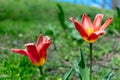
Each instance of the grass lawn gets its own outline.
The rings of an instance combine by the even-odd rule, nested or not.
[[[117,16],[115,12],[116,11],[109,10],[97,9],[97,8],[80,5],[76,4],[64,3],[59,3],[62,7],[64,11],[66,23],[69,27],[68,26],[68,31],[72,31],[71,33],[67,32],[62,28],[58,19],[58,14],[59,10],[57,6],[56,7],[56,2],[50,2],[50,0],[0,0],[0,80],[38,80],[40,76],[39,75],[39,69],[31,64],[28,59],[24,56],[16,54],[12,52],[11,53],[11,48],[24,48],[24,44],[27,43],[32,42],[36,42],[38,36],[42,33],[42,34],[50,36],[51,38],[52,43],[48,50],[47,55],[47,60],[44,66],[44,70],[46,74],[46,79],[49,80],[61,80],[66,71],[69,70],[73,60],[79,60],[79,48],[82,48],[86,57],[88,61],[87,65],[89,66],[89,45],[81,39],[79,35],[71,22],[68,21],[69,17],[79,18],[80,19],[82,14],[84,13],[88,14],[91,19],[93,20],[96,14],[100,13],[104,13],[104,18],[103,23],[109,17],[113,16],[114,21],[112,23],[106,30],[106,34],[98,39],[93,45],[93,68],[94,80],[101,80],[105,75],[111,71],[113,71],[113,75],[112,80],[119,80],[120,78],[120,31],[119,24],[120,20]],[[69,80],[77,80],[78,78],[77,74],[72,74],[72,75]],[[75,34],[78,35],[76,39]],[[75,35],[73,36],[71,38],[71,35]]]

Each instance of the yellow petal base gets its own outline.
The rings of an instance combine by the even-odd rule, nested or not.
[[[45,62],[45,58],[41,58],[39,62],[35,62],[34,65],[37,66],[42,66]]]

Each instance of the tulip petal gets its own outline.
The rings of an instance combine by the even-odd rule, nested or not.
[[[46,36],[43,41],[43,43],[39,49],[39,47],[38,45],[39,50],[38,48],[38,52],[39,52],[41,57],[46,57],[46,51],[47,49],[50,45],[51,44],[50,39],[48,36]],[[40,53],[41,52],[43,53]]]
[[[88,37],[88,34],[87,33],[81,24],[73,18],[69,18],[69,20],[71,20],[74,24],[79,33],[82,37]]]
[[[48,36],[46,36],[43,41],[43,43],[49,43],[50,41],[50,37]]]
[[[99,36],[104,34],[104,30],[100,30],[102,31],[97,31],[91,34],[88,38],[88,42],[92,43],[93,42],[97,40]]]
[[[28,55],[29,58],[33,63],[40,60],[40,56],[38,52],[34,43],[29,43],[25,44],[25,45]]]
[[[44,43],[42,47],[40,48],[46,51],[47,48],[49,47],[50,43]]]
[[[98,36],[97,34],[93,33],[88,37],[88,42],[91,43],[95,42],[97,40]]]
[[[46,36],[42,41],[43,42],[39,42],[42,43],[37,46],[38,53],[40,53],[41,49],[42,49],[46,50],[48,46],[49,46],[51,42],[50,41],[50,37]]]
[[[43,41],[43,48],[46,50],[49,46],[51,42],[50,41],[50,37],[46,36]]]
[[[40,57],[46,59],[46,51],[49,46],[51,42],[50,41],[50,37],[46,36],[43,40],[43,44],[38,46],[37,48],[38,50],[38,54],[39,52]]]
[[[103,14],[97,14],[95,18],[93,23],[94,27],[94,31],[98,31],[100,28],[102,22],[103,16]]]
[[[26,50],[18,49],[13,48],[12,50],[11,48],[11,51],[17,53],[21,54],[25,56],[27,56],[27,54]]]
[[[93,30],[93,25],[89,17],[85,14],[83,14],[82,19],[82,25],[85,29],[86,31],[89,27],[89,29]]]
[[[105,31],[104,30],[101,30],[94,32],[95,34],[99,36],[99,35],[103,35]]]
[[[112,18],[108,18],[107,20],[100,29],[101,30],[107,29],[105,28],[112,22]]]
[[[44,35],[40,34],[37,41],[36,45],[39,46],[37,45],[42,44],[43,40],[43,36]]]

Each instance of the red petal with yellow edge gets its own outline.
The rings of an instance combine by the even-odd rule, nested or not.
[[[41,51],[41,49],[42,49],[46,50],[50,44],[51,43],[50,39],[51,38],[47,36],[42,40],[43,41],[39,43],[42,43],[38,45],[37,48],[39,55]],[[45,46],[46,46],[46,47],[45,48]]]
[[[36,45],[39,46],[37,45],[42,44],[43,40],[43,36],[44,35],[40,34],[37,41]]]
[[[93,30],[93,25],[91,21],[87,15],[85,14],[83,14],[82,19],[82,26],[86,29],[84,30],[88,29],[88,28]]]
[[[46,36],[43,41],[43,43],[50,43],[50,37]]]
[[[46,59],[46,53],[47,49],[50,45],[51,44],[50,39],[50,37],[46,36],[43,41],[43,45],[42,43],[40,50],[39,48],[39,53],[41,57],[45,57]]]
[[[12,50],[11,48],[11,51],[17,53],[27,56],[26,50],[18,49],[13,48]]]
[[[97,31],[91,34],[88,38],[88,42],[92,43],[97,40],[99,36],[104,34],[104,30],[100,30],[102,31]]]
[[[95,42],[99,36],[97,34],[93,33],[88,37],[88,42],[91,43]]]
[[[25,44],[28,55],[28,56],[32,62],[35,62],[40,60],[40,56],[38,52],[34,43],[27,43],[29,44]]]
[[[73,18],[69,18],[69,20],[71,20],[74,24],[76,28],[82,37],[88,37],[88,35],[84,28],[83,29],[83,25],[82,27],[81,24]]]
[[[44,39],[43,44],[43,48],[46,50],[49,46],[51,42],[50,41],[50,37],[46,36]]]
[[[100,29],[101,30],[107,29],[105,28],[112,22],[112,18],[108,18],[107,20]]]
[[[99,35],[103,35],[104,34],[104,30],[101,30],[94,32],[95,34],[99,36]]]
[[[49,47],[50,43],[44,43],[39,51],[40,56],[42,53],[40,52],[46,52],[48,47]]]
[[[94,31],[98,31],[100,28],[102,22],[103,16],[103,14],[97,14],[95,18],[93,23],[94,29]]]

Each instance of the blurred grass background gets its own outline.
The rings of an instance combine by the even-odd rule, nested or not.
[[[38,80],[39,76],[39,70],[29,62],[29,60],[24,56],[12,53],[10,49],[14,47],[15,48],[24,48],[24,44],[30,42],[36,42],[37,38],[41,33],[45,35],[47,35],[51,37],[52,43],[48,51],[47,58],[47,60],[44,66],[44,68],[47,78],[47,80],[61,80],[66,71],[70,68],[72,61],[76,59],[79,60],[79,48],[82,48],[86,57],[88,60],[88,67],[89,65],[89,51],[88,47],[89,45],[83,41],[75,29],[73,24],[69,21],[69,17],[73,17],[79,20],[84,12],[85,13],[93,20],[96,14],[101,13],[105,14],[104,15],[103,24],[108,17],[113,17],[113,21],[111,25],[106,29],[106,34],[98,39],[93,45],[94,46],[93,71],[95,75],[94,76],[94,80],[101,80],[103,76],[104,76],[111,71],[113,71],[113,75],[112,80],[119,80],[120,78],[119,74],[120,74],[120,42],[120,25],[119,27],[120,17],[117,16],[119,15],[116,10],[108,10],[100,9],[93,7],[89,7],[82,5],[66,3],[59,2],[59,3],[63,9],[65,17],[65,23],[66,23],[68,27],[67,28],[68,32],[66,31],[62,28],[60,23],[58,17],[59,10],[56,4],[57,2],[52,2],[49,0],[0,0],[0,79],[3,80]],[[77,75],[73,74],[70,79],[71,80],[77,80]]]

